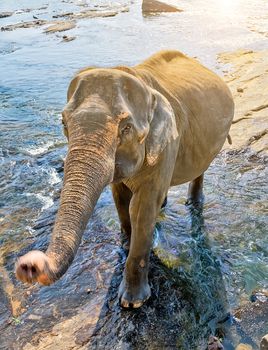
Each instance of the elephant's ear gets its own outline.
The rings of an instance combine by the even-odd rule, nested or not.
[[[152,111],[149,122],[150,123],[150,127],[145,146],[146,148],[146,157],[147,163],[151,166],[155,165],[160,154],[171,140],[177,138],[178,134],[175,117],[173,110],[170,104],[166,98],[161,94],[155,90],[152,90]]]

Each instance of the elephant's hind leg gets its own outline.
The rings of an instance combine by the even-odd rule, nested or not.
[[[193,205],[202,203],[204,198],[203,191],[203,184],[204,174],[201,175],[189,183],[188,192],[187,198],[186,205],[190,205],[193,204]]]
[[[129,207],[130,201],[132,197],[132,193],[123,183],[119,183],[117,184],[112,184],[112,190],[113,196],[118,213],[121,225],[122,240],[122,244],[124,248],[128,250],[129,249],[131,233],[131,225],[129,211]]]

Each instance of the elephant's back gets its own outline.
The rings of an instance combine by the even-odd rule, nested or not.
[[[136,67],[146,77],[145,70],[149,73],[145,79],[150,80],[150,85],[158,90],[168,98],[174,110],[177,120],[177,128],[183,128],[174,174],[172,181],[172,185],[187,182],[197,177],[205,171],[211,162],[221,149],[227,137],[233,117],[234,111],[234,105],[231,93],[224,81],[218,76],[195,60],[188,57],[177,51],[163,51],[153,56],[140,65]]]

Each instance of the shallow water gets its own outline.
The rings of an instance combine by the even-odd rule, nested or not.
[[[63,33],[50,35],[42,34],[43,28],[18,29],[10,32],[0,32],[0,225],[0,255],[2,263],[7,255],[29,245],[35,238],[32,228],[38,215],[52,206],[61,186],[62,166],[67,147],[62,131],[60,113],[64,105],[68,83],[76,70],[88,65],[107,66],[121,64],[133,65],[160,49],[171,48],[180,50],[199,59],[205,64],[221,74],[227,68],[217,64],[216,55],[221,52],[244,48],[261,49],[268,48],[268,41],[263,34],[249,30],[261,23],[267,26],[263,13],[267,8],[267,1],[193,1],[170,1],[185,12],[142,17],[139,1],[90,1],[90,7],[116,9],[121,6],[129,6],[129,12],[120,13],[116,17],[79,20],[77,27],[65,33],[77,37],[73,42],[61,42]],[[232,155],[222,152],[207,171],[205,182],[204,230],[211,249],[219,261],[229,302],[233,308],[249,299],[254,289],[268,288],[268,238],[266,230],[267,224],[267,169],[260,161],[245,154]],[[166,248],[174,257],[174,264],[183,269],[191,259],[188,253],[194,238],[190,236],[191,220],[184,205],[187,190],[186,186],[170,189],[168,206],[158,219],[163,223],[156,228],[156,249]],[[50,1],[48,8],[45,1],[18,1],[3,0],[0,4],[0,11],[16,11],[15,15],[0,20],[0,26],[30,20],[34,15],[41,19],[51,19],[52,15],[64,12],[81,10],[81,1]],[[108,227],[118,230],[119,224],[111,199],[111,193],[106,191],[101,198],[97,209]]]

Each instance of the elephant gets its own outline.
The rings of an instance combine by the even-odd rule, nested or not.
[[[49,285],[59,279],[66,271],[74,259],[87,223],[98,199],[105,186],[110,183],[121,226],[121,231],[129,249],[119,290],[120,305],[125,308],[139,308],[151,295],[148,278],[149,258],[157,215],[166,199],[169,187],[189,182],[187,203],[194,205],[203,201],[203,175],[229,136],[229,131],[234,114],[234,103],[230,90],[221,78],[195,60],[178,51],[167,50],[158,52],[134,67],[120,66],[109,68],[88,67],[78,72],[70,83],[67,94],[67,103],[62,113],[64,132],[68,140],[68,151],[64,167],[64,178],[59,207],[49,244],[46,252],[32,251],[19,258],[16,263],[15,272],[18,279],[28,283],[38,282],[43,285]]]

